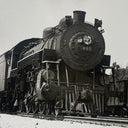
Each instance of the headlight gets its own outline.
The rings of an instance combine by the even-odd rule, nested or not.
[[[85,35],[83,38],[83,42],[87,45],[88,45],[92,44],[92,40],[90,36]]]

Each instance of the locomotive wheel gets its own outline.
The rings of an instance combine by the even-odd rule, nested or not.
[[[39,106],[39,112],[42,114],[46,113],[45,112],[45,103],[43,102],[44,103],[40,103]]]
[[[55,115],[58,116],[60,112],[60,110],[59,109],[55,109]]]
[[[19,102],[19,107],[18,111],[20,112],[24,112],[25,111],[25,107],[22,101]]]
[[[26,113],[30,113],[32,110],[32,106],[29,102],[29,104],[26,104],[25,108],[26,106]]]
[[[17,111],[22,112],[23,112],[22,105],[19,105],[19,110]]]
[[[32,105],[32,111],[34,114],[38,112],[38,103],[36,102],[35,101]]]
[[[45,105],[45,113],[47,116],[50,112],[50,106],[47,102]]]
[[[48,103],[42,103],[40,104],[39,105],[39,112],[42,114],[46,114],[47,116],[50,112],[50,108]]]

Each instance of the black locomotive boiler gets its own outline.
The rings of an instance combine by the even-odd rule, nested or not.
[[[109,67],[110,61],[110,55],[104,55],[105,49],[105,43],[104,39],[102,35],[103,31],[102,26],[102,21],[95,18],[95,22],[96,23],[92,24],[85,22],[85,12],[81,11],[74,11],[73,18],[70,16],[66,16],[60,20],[59,24],[55,27],[47,28],[43,31],[43,38],[35,38],[29,39],[22,41],[15,46],[10,50],[6,52],[0,56],[0,101],[1,105],[0,107],[2,111],[24,111],[28,113],[31,112],[35,113],[38,112],[45,114],[54,113],[58,114],[58,112],[69,113],[74,109],[80,111],[84,113],[94,113],[91,108],[95,108],[95,112],[98,114],[104,114],[106,110],[106,100],[108,99],[108,95],[106,95],[106,86],[109,84],[105,78],[106,78],[105,70],[108,68],[113,69]]]

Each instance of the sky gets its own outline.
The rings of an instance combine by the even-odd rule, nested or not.
[[[7,51],[9,50],[21,41],[27,39],[35,37],[38,38],[42,38],[43,29],[47,27],[53,27],[57,25],[61,19],[67,15],[73,15],[73,11],[76,10],[86,11],[86,16],[85,21],[89,22],[94,23],[94,18],[97,18],[102,20],[103,24],[103,28],[106,32],[103,34],[105,41],[106,45],[106,49],[105,54],[110,55],[111,55],[111,63],[116,62],[122,67],[124,67],[128,65],[128,37],[127,33],[128,29],[128,0],[0,0],[0,54],[2,54]]]

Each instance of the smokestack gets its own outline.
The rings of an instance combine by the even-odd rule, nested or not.
[[[74,23],[80,22],[84,23],[85,17],[86,12],[82,11],[73,11],[73,19]]]

